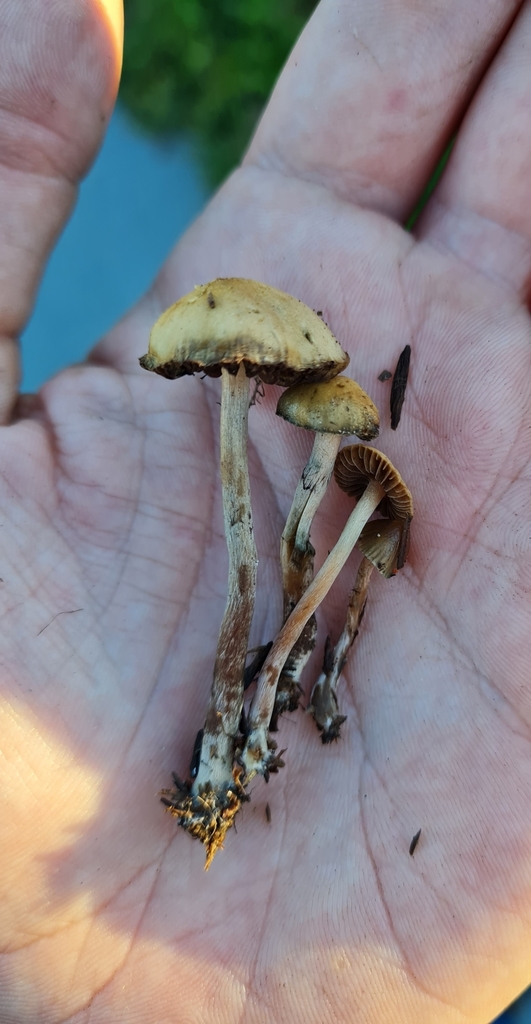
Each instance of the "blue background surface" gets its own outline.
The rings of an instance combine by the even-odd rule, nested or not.
[[[531,1024],[531,989],[508,1010],[497,1019],[496,1024]]]
[[[135,129],[121,110],[117,107],[98,159],[81,188],[77,206],[49,262],[33,315],[22,338],[23,390],[34,391],[51,375],[71,363],[82,360],[95,342],[138,298],[148,286],[178,238],[207,201],[207,191],[189,146],[184,142],[161,143],[145,136]],[[496,1024],[531,1024],[531,991],[497,1019]]]
[[[33,315],[22,337],[23,391],[34,391],[50,376],[66,365],[81,360],[98,339],[146,289],[177,239],[205,203],[207,192],[189,146],[183,142],[163,143],[149,139],[134,128],[118,107],[112,118],[104,144],[95,164],[81,188],[77,206],[49,262]]]

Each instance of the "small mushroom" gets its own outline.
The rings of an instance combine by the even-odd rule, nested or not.
[[[253,533],[247,458],[247,429],[250,376],[286,387],[299,380],[327,380],[345,368],[349,359],[323,321],[299,300],[267,285],[247,279],[227,278],[199,286],[163,313],[152,328],[148,353],[139,360],[143,367],[171,379],[199,372],[221,379],[220,461],[224,519],[229,557],[228,597],[218,639],[212,686],[196,777],[188,784],[176,779],[174,789],[163,791],[163,801],[182,826],[207,846],[207,868],[245,798],[240,768],[234,761],[243,701],[243,677],[255,596],[257,557]]]
[[[324,745],[339,738],[340,728],[346,717],[340,714],[337,695],[338,683],[345,666],[349,651],[357,636],[365,608],[369,583],[374,567],[386,578],[393,576],[403,565],[406,558],[410,519],[396,520],[379,519],[365,524],[357,544],[363,555],[350,596],[345,623],[339,639],[333,649],[328,636],[325,648],[322,671],[313,688],[308,709],[312,713]]]
[[[328,486],[342,437],[354,434],[364,440],[374,439],[378,435],[379,423],[378,410],[364,390],[354,381],[344,376],[338,376],[329,382],[313,384],[303,383],[288,388],[279,399],[276,412],[291,424],[315,432],[315,438],[312,451],[299,481],[281,539],[281,564],[284,599],[284,619],[286,620],[313,578],[314,550],[310,542],[311,524]],[[284,665],[278,684],[274,711],[270,728],[275,731],[278,717],[284,711],[295,711],[299,703],[301,675],[315,645],[317,630],[315,616],[311,616]]]
[[[350,445],[343,448],[337,456],[334,468],[334,477],[339,487],[349,496],[359,498],[364,494],[368,482],[377,478],[385,491],[377,510],[386,518],[410,520],[413,515],[413,498],[399,473],[385,455],[377,450],[363,445]]]
[[[388,458],[376,449],[361,445],[353,445],[341,451],[336,460],[334,473],[339,484],[342,473],[347,477],[347,485],[356,489],[348,491],[360,499],[349,518],[339,539],[321,568],[280,631],[260,673],[248,720],[249,731],[241,759],[247,780],[258,773],[265,774],[275,764],[276,756],[268,739],[268,728],[274,706],[276,689],[280,673],[287,658],[308,620],[322,601],[347,560],[365,524],[379,505],[388,506],[395,510],[393,518],[407,518],[412,505],[411,496],[400,475]],[[342,457],[344,452],[349,453],[346,460],[348,472],[344,473]]]

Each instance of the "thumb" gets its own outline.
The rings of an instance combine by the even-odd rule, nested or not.
[[[9,419],[17,395],[20,373],[18,337],[30,313],[45,261],[74,204],[78,183],[88,169],[100,143],[115,100],[121,64],[122,24],[122,0],[24,0],[0,0],[0,424]]]

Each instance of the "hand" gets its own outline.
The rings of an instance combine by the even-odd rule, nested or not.
[[[67,371],[45,386],[38,401],[20,402],[0,448],[2,882],[0,1015],[11,1021],[258,1022],[266,1024],[486,1022],[529,982],[531,894],[530,541],[531,326],[526,305],[531,271],[530,157],[531,8],[514,2],[334,3],[323,0],[289,61],[245,160],[176,249],[151,292],[97,348],[90,363]],[[409,564],[395,580],[375,580],[342,695],[347,720],[341,742],[324,749],[309,717],[299,713],[280,723],[287,767],[266,787],[260,781],[207,876],[203,849],[177,828],[156,797],[174,769],[184,774],[207,701],[217,631],[226,598],[226,563],[216,459],[218,400],[216,381],[156,379],[137,366],[155,316],[195,284],[224,274],[261,278],[318,308],[351,356],[350,371],[382,409],[381,444],[405,477],[417,502]],[[117,86],[116,38],[99,0],[48,4],[28,0],[23,18],[4,0],[2,13],[2,238],[0,288],[3,333],[14,338],[27,317],[41,265],[73,199],[73,186],[95,150]],[[278,545],[282,524],[311,440],[274,418],[277,389],[269,389],[250,415],[252,481],[260,565],[253,644],[269,640],[279,625]],[[387,385],[376,380],[410,342],[412,369],[400,427],[389,431]],[[414,237],[401,228],[440,154],[464,116],[449,167]],[[349,503],[332,488],[312,537],[321,560],[341,529]],[[340,631],[354,560],[321,614],[321,636]],[[5,341],[3,418],[13,403],[14,346]],[[423,832],[413,858],[407,847],[420,826]]]

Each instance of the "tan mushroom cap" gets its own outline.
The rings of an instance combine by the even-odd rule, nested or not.
[[[241,278],[221,278],[196,288],[164,312],[151,330],[148,353],[139,360],[143,367],[172,379],[197,372],[219,377],[223,367],[235,373],[243,362],[248,377],[259,375],[264,382],[288,386],[299,381],[329,380],[348,366],[349,358],[322,319],[301,301],[277,289],[253,280]]]
[[[352,497],[360,498],[371,480],[375,480],[385,489],[386,496],[377,508],[388,519],[411,519],[414,511],[412,495],[398,472],[387,457],[381,452],[371,447],[363,445],[351,445],[342,449],[337,456],[334,468],[334,476],[340,488]]]
[[[344,376],[338,376],[330,381],[323,383],[303,383],[292,386],[283,393],[278,402],[276,413],[295,425],[316,432],[344,435],[355,435],[365,440],[373,440],[379,433],[379,415],[378,410],[366,392],[353,380]]]
[[[363,554],[385,578],[390,578],[404,565],[407,555],[409,532],[409,520],[397,520],[379,519],[368,522],[363,529],[358,540],[357,544]]]

